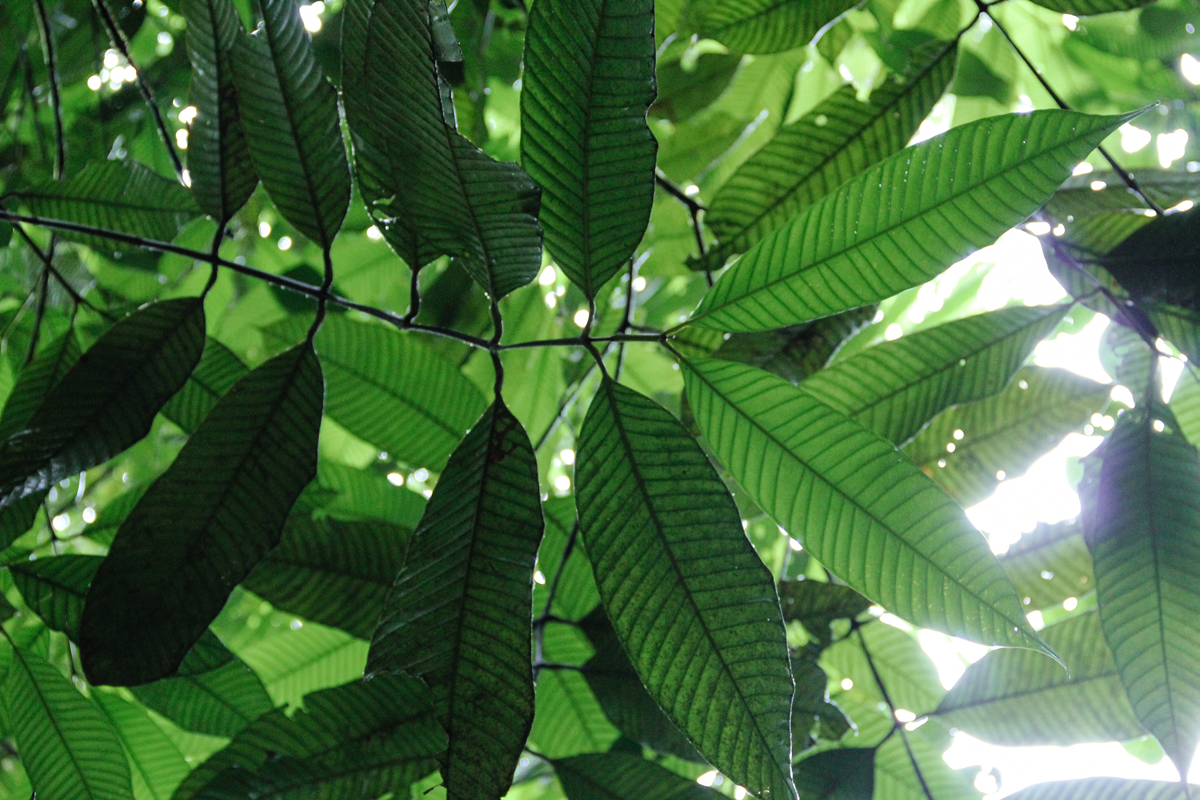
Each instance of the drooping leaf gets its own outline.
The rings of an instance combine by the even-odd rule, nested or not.
[[[871,748],[839,748],[821,752],[799,761],[793,768],[800,800],[871,800],[874,790],[875,750]]]
[[[156,302],[113,325],[79,360],[49,392],[27,422],[0,447],[0,504],[7,505],[113,457],[147,434],[158,410],[182,385],[200,357],[203,348],[205,318],[202,304],[196,297]]]
[[[314,519],[310,516],[293,514],[284,527],[280,543],[252,570],[243,585],[279,608],[314,621],[340,628],[364,640],[371,636],[392,582],[404,563],[410,534],[406,529],[380,522],[340,522],[330,518]]]
[[[1096,612],[1088,612],[1047,627],[1042,633],[1045,640],[1060,656],[1068,669],[1036,652],[1018,649],[994,650],[972,665],[939,704],[937,714],[948,723],[988,743],[1011,746],[1056,745],[1131,739],[1142,735],[1142,729],[1126,697]]]
[[[83,615],[79,640],[84,668],[94,684],[138,685],[171,675],[187,652],[221,610],[230,592],[277,542],[291,504],[314,475],[323,389],[321,371],[311,345],[307,342],[276,357],[246,375],[208,415],[167,471],[159,478],[126,519],[91,585]]]
[[[1200,610],[1200,590],[1194,578],[1200,567],[1200,490],[1200,459],[1195,448],[1173,429],[1156,430],[1155,421],[1170,413],[1156,400],[1123,412],[1106,443],[1094,507],[1083,514],[1085,538],[1093,561],[1101,627],[1113,654],[1123,684],[1138,719],[1157,739],[1182,774],[1186,774],[1200,737],[1200,634],[1193,623]]]
[[[724,330],[764,330],[813,319],[877,301],[925,282],[975,249],[991,244],[995,238],[1038,208],[1078,162],[1109,133],[1132,117],[1094,116],[1051,110],[989,118],[963,125],[896,154],[855,177],[752,248],[711,289],[692,318],[696,325]]]
[[[703,221],[721,242],[708,256],[711,265],[719,267],[730,254],[741,253],[859,172],[904,148],[953,78],[958,50],[956,43],[937,43],[918,54],[918,62],[909,75],[888,80],[873,90],[868,102],[858,100],[854,86],[846,85],[802,118],[779,129],[769,143],[744,162],[716,194]]]
[[[888,440],[900,445],[912,438],[931,419],[946,408],[995,395],[1005,387],[1036,345],[1056,327],[1071,305],[1027,307],[1020,306],[961,319],[880,344],[830,366],[806,379],[801,388]]]
[[[568,276],[590,299],[627,263],[645,232],[653,202],[657,143],[646,123],[647,110],[656,97],[653,3],[648,0],[577,0],[537,5],[530,13],[524,52],[525,69],[521,97],[522,162],[542,191],[541,221],[549,251]]]
[[[1032,532],[1024,534],[1001,558],[1001,563],[1021,598],[1029,598],[1028,609],[1041,609],[1061,602],[1069,597],[1080,597],[1095,589],[1091,558],[1084,540],[1081,522],[1077,519],[1052,525],[1041,523]]]
[[[800,389],[764,372],[728,362],[698,358],[683,362],[688,399],[707,441],[741,486],[818,560],[858,592],[913,623],[981,642],[1043,648],[1021,609],[1021,603],[985,540],[948,496],[888,442]]]
[[[125,749],[131,772],[134,795],[139,800],[169,800],[173,791],[190,771],[188,764],[178,749],[144,710],[112,693],[99,691],[92,694],[96,704],[112,726]]]
[[[233,75],[232,54],[242,28],[233,4],[227,0],[187,0],[181,10],[187,22],[186,36],[188,56],[192,67],[192,77],[188,97],[196,112],[189,130],[187,160],[193,195],[198,206],[219,223],[228,219],[242,207],[254,190],[258,180],[241,121]]]
[[[495,300],[532,280],[541,268],[541,231],[538,225],[539,189],[517,164],[492,160],[456,131],[448,86],[438,71],[433,42],[433,15],[440,5],[418,0],[380,3],[375,0],[353,0],[345,5],[342,28],[343,71],[347,116],[355,144],[356,162],[368,205],[389,242],[414,270],[442,254],[452,255]]]
[[[792,692],[783,624],[772,580],[744,534],[736,506],[704,452],[669,411],[606,378],[589,408],[578,442],[576,481],[581,530],[608,616],[643,683],[666,714],[710,763],[751,792],[770,799],[795,797],[790,774],[790,708]]]
[[[203,355],[181,390],[162,407],[162,414],[175,423],[187,434],[193,433],[223,395],[245,375],[248,370],[238,357],[218,341],[210,338],[205,343]]]
[[[347,211],[351,193],[349,171],[341,136],[336,90],[329,84],[317,60],[294,0],[259,0],[264,24],[259,35],[239,35],[231,53],[240,118],[254,165],[277,208],[290,223],[324,249],[330,247]]]
[[[748,364],[775,374],[792,383],[799,383],[825,366],[840,346],[872,319],[876,311],[873,305],[816,320],[776,330],[732,334],[711,355],[716,358]]]
[[[1187,800],[1186,789],[1179,783],[1104,777],[1036,784],[1009,795],[1014,800]]]
[[[822,27],[852,7],[853,3],[846,0],[818,0],[812,3],[801,0],[739,0],[735,2],[722,2],[718,0],[704,0],[689,7],[686,12],[686,22],[704,38],[715,39],[736,52],[755,54],[774,53],[806,46]]]
[[[51,665],[33,653],[14,646],[5,683],[8,716],[21,760],[39,800],[78,800],[83,797],[98,800],[133,800],[130,772],[119,740],[103,714]]]
[[[722,795],[717,791],[676,774],[635,754],[620,752],[606,752],[580,755],[552,761],[555,771],[569,800],[718,800]]]
[[[1002,480],[1018,477],[1035,461],[1058,444],[1069,433],[1081,427],[1092,414],[1103,409],[1108,401],[1109,387],[1063,369],[1027,367],[1019,371],[1003,392],[992,397],[943,412],[911,440],[903,450],[916,464],[924,469],[965,508],[985,499]]]
[[[934,710],[945,693],[936,668],[914,635],[882,622],[873,622],[862,627],[852,635],[843,638],[822,653],[821,663],[836,676],[853,680],[855,692],[873,702],[884,699],[871,666],[872,662],[895,707],[920,715]],[[1053,664],[1051,660],[1039,654],[1041,658]],[[870,653],[871,663],[866,658]]]
[[[305,696],[304,709],[289,718],[282,708],[255,721],[226,747],[190,774],[176,792],[173,800],[222,800],[235,797],[377,797],[391,792],[406,797],[411,784],[437,767],[433,756],[446,747],[446,736],[434,718],[427,688],[417,679],[404,675],[382,674],[367,682],[357,681]]]
[[[423,678],[433,690],[438,717],[450,737],[441,772],[449,797],[497,798],[506,793],[534,716],[534,694],[530,661],[531,635],[529,620],[534,562],[543,527],[535,457],[527,435],[499,398],[453,453],[410,544],[408,561],[397,576],[374,635],[368,662],[368,674],[406,671]]]
[[[785,621],[799,621],[808,633],[817,639],[822,646],[828,646],[832,639],[831,623],[838,619],[853,619],[867,610],[871,605],[871,601],[849,587],[812,580],[781,581],[778,590]]]
[[[65,555],[13,564],[9,568],[23,601],[36,613],[49,628],[66,633],[72,639],[77,640],[79,622],[88,586],[102,558],[97,556]]]
[[[132,688],[138,700],[184,729],[214,736],[233,737],[257,718],[272,710],[274,705],[258,677],[243,663],[234,659],[205,672],[183,674]]]

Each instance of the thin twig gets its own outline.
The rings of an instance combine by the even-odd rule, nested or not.
[[[44,0],[35,0],[35,6],[40,26],[49,78],[51,101],[56,130],[56,146],[54,176],[56,180],[63,181],[65,172],[65,156],[66,152],[56,54],[51,28]]]

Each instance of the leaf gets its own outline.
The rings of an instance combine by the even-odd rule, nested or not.
[[[133,781],[134,796],[140,800],[169,800],[174,789],[191,770],[178,749],[143,709],[110,692],[94,692],[92,696],[97,706],[110,723],[125,748]]]
[[[875,789],[874,800],[926,800],[931,795],[938,800],[978,800],[980,795],[967,771],[951,769],[943,757],[949,743],[949,737],[934,724],[927,723],[916,730],[908,733],[907,738],[912,749],[911,757],[900,734],[879,745],[876,751]],[[914,768],[914,761],[921,771],[919,778]],[[929,786],[929,794],[924,790],[924,785]]]
[[[637,755],[620,752],[606,752],[580,755],[551,761],[568,800],[719,800],[721,793],[683,777]]]
[[[171,675],[187,652],[221,610],[230,592],[275,544],[292,503],[316,472],[316,450],[323,391],[321,371],[310,343],[304,343],[276,357],[246,375],[213,409],[169,468],[148,491],[126,519],[92,583],[83,614],[79,640],[85,672],[95,684],[138,685]]]
[[[535,583],[533,607],[536,615],[547,613],[570,620],[581,620],[599,605],[600,599],[591,568],[580,537],[570,535],[578,524],[573,497],[549,498],[542,503],[545,520],[545,532],[538,552],[537,567],[548,581],[557,574],[557,586],[551,607],[547,608],[550,586]],[[565,565],[561,565],[562,556],[573,537],[573,542]]]
[[[1153,0],[1037,0],[1037,4],[1056,12],[1078,16],[1086,16],[1111,12],[1127,11],[1148,5]]]
[[[808,633],[817,639],[822,646],[828,646],[831,642],[833,633],[830,626],[837,619],[854,619],[872,606],[870,601],[849,587],[804,579],[795,581],[780,581],[778,591],[785,621],[799,621]]]
[[[703,0],[687,9],[685,26],[690,25],[705,39],[715,39],[736,52],[755,54],[775,53],[807,45],[825,25],[852,7],[853,3],[846,0],[742,0],[735,2],[722,2],[718,0]]]
[[[764,330],[821,317],[877,301],[925,282],[978,247],[983,247],[1038,208],[1081,159],[1130,116],[1095,116],[1051,110],[989,118],[962,125],[892,156],[855,177],[753,247],[715,283],[691,319],[694,324],[722,330]]]
[[[712,355],[716,358],[747,364],[777,375],[792,383],[798,383],[826,366],[840,346],[871,321],[876,312],[876,306],[867,306],[816,320],[776,330],[731,334]],[[692,329],[683,329],[682,334],[689,334]]]
[[[1143,307],[1155,327],[1176,347],[1192,361],[1200,361],[1200,314],[1167,304],[1147,303]]]
[[[590,299],[627,263],[646,230],[654,195],[657,143],[646,123],[647,112],[656,95],[653,3],[648,0],[577,0],[536,6],[530,13],[524,52],[525,69],[521,94],[521,149],[523,165],[542,190],[541,220],[550,252],[573,283]]]
[[[196,674],[175,676],[133,688],[133,692],[139,701],[184,729],[214,736],[233,737],[257,718],[271,711],[274,705],[258,677],[242,662],[235,659],[214,669]]]
[[[232,51],[233,75],[241,117],[253,164],[280,213],[307,237],[328,250],[345,217],[351,193],[349,172],[341,136],[336,90],[326,80],[293,0],[259,0],[264,25],[259,35],[240,35]]]
[[[174,800],[213,800],[236,797],[376,797],[390,792],[407,797],[409,785],[437,767],[433,756],[446,747],[446,737],[434,719],[426,687],[417,679],[404,675],[381,674],[368,682],[358,681],[308,695],[303,708],[289,719],[282,708],[261,718],[236,737],[233,742],[190,774],[174,795]]]
[[[553,759],[589,752],[599,752],[607,750],[620,734],[606,716],[582,674],[578,671],[544,669],[537,675],[536,696],[536,712],[530,738],[539,752]]]
[[[908,710],[919,716],[934,710],[945,693],[935,665],[929,658],[914,635],[885,623],[876,621],[863,626],[853,635],[845,637],[823,652],[821,662],[836,676],[851,678],[854,683],[854,692],[875,702],[885,698],[865,653],[868,652],[895,708]]]
[[[308,623],[297,629],[281,630],[277,635],[263,638],[242,650],[241,656],[262,680],[274,704],[298,706],[303,703],[303,697],[312,692],[363,678],[368,652],[368,642],[355,638],[341,630],[314,623]]]
[[[934,415],[953,406],[988,397],[1001,391],[1043,338],[1056,328],[1072,304],[1031,307],[1020,306],[960,319],[875,346],[806,378],[801,388],[898,446],[911,439]]]
[[[80,358],[82,352],[72,329],[52,342],[43,350],[37,353],[33,360],[22,368],[0,414],[0,441],[4,441],[25,427],[46,396]]]
[[[1174,430],[1155,431],[1154,421],[1168,412],[1155,400],[1122,413],[1106,443],[1094,508],[1084,513],[1084,534],[1093,561],[1100,621],[1134,711],[1144,727],[1156,737],[1181,774],[1186,774],[1200,737],[1200,637],[1193,622],[1200,611],[1200,592],[1193,577],[1200,568],[1200,549],[1195,533],[1200,524],[1200,461],[1196,449]]]
[[[791,665],[796,688],[792,709],[792,727],[793,749],[799,752],[811,745],[816,738],[834,741],[840,740],[851,727],[849,722],[839,707],[830,701],[827,689],[828,677],[808,650],[793,650],[791,654]]]
[[[914,624],[985,643],[1045,649],[1025,617],[1021,604],[987,543],[952,500],[887,441],[808,394],[765,372],[726,362],[698,358],[682,362],[688,399],[709,444],[742,487],[784,528],[802,539],[809,552],[853,589]]]
[[[743,533],[737,507],[701,448],[665,408],[606,378],[590,406],[577,444],[576,485],[581,531],[607,613],[640,678],[664,712],[711,764],[752,793],[767,798],[795,797],[790,774],[790,708],[792,692],[783,624],[772,579]]]
[[[7,711],[22,764],[40,800],[133,800],[130,773],[118,738],[102,713],[49,663],[19,647],[12,647],[6,687]]]
[[[88,587],[102,558],[97,556],[75,555],[65,555],[12,564],[9,569],[25,604],[38,615],[48,628],[66,633],[72,640],[77,640],[79,621]]]
[[[1108,403],[1110,387],[1065,370],[1030,366],[1020,369],[1003,392],[989,398],[943,412],[909,442],[904,451],[965,508],[980,502],[992,493],[1001,480],[1018,477],[1039,458],[1057,445],[1069,433],[1081,427],[1091,414],[1102,410]],[[948,452],[948,444],[954,444],[953,452]]]
[[[411,490],[393,486],[379,473],[356,469],[324,460],[319,460],[317,483],[320,488],[337,493],[335,497],[323,506],[325,512],[336,518],[351,520],[381,520],[412,529],[416,527],[424,511],[426,503],[421,495]]]
[[[243,30],[235,8],[229,0],[187,0],[181,10],[187,22],[186,42],[192,77],[188,95],[191,106],[196,110],[189,129],[187,160],[193,195],[198,206],[218,223],[228,220],[243,206],[253,192],[258,181],[241,121],[233,75],[233,49]]]
[[[524,430],[498,397],[451,456],[410,545],[408,561],[397,576],[374,635],[366,673],[407,671],[424,679],[433,690],[435,710],[450,739],[442,764],[442,773],[448,797],[498,798],[507,792],[534,714],[534,692],[529,656],[532,646],[529,620],[534,562],[543,527],[535,456]]]
[[[516,164],[492,160],[455,130],[448,89],[437,70],[432,46],[431,17],[441,5],[418,0],[379,3],[374,0],[352,0],[345,5],[343,28],[343,79],[347,113],[365,198],[387,239],[413,270],[444,254],[452,255],[495,300],[530,282],[541,269],[541,231],[536,219],[540,202],[538,186]]]
[[[875,750],[871,748],[838,748],[817,753],[798,762],[794,767],[795,780],[802,800],[871,800],[874,790],[874,774]]]
[[[1180,783],[1102,777],[1068,781],[1059,781],[1036,784],[1010,795],[1011,800],[1186,800],[1188,793]]]
[[[107,161],[91,161],[77,174],[64,182],[46,181],[21,192],[21,196],[35,215],[123,233],[161,242],[170,242],[185,224],[196,216],[198,211],[189,192],[178,182],[161,176],[148,167],[135,161]],[[67,236],[105,253],[121,252],[124,247],[105,238],[67,233]]]
[[[1103,635],[1097,613],[1091,611],[1048,626],[1041,635],[1062,659],[1068,669],[1033,651],[1014,649],[994,650],[972,665],[941,702],[936,712],[945,722],[987,742],[1007,746],[1058,745],[1132,739],[1142,735],[1142,729],[1125,696],[1111,653]]]
[[[744,251],[859,172],[904,148],[954,77],[957,43],[928,44],[917,56],[919,62],[908,76],[897,76],[874,89],[868,102],[859,101],[854,86],[846,85],[802,118],[779,129],[772,139],[740,166],[715,194],[704,222],[721,242],[708,261],[718,267],[728,255]]]
[[[161,413],[177,425],[187,434],[193,433],[223,395],[247,373],[248,369],[235,354],[215,339],[210,338],[206,342],[199,362],[180,391],[163,406]]]
[[[269,552],[244,581],[244,586],[279,608],[314,621],[340,628],[364,640],[371,636],[392,582],[403,565],[408,548],[410,530],[380,522],[341,522],[327,518],[314,520],[311,516],[292,515],[284,527],[279,545]]]
[[[1195,311],[1200,309],[1199,285],[1191,267],[1198,253],[1195,239],[1200,220],[1200,211],[1193,209],[1155,218],[1134,232],[1099,260],[1134,300],[1155,300]]]
[[[46,396],[30,419],[0,447],[0,504],[7,505],[113,457],[146,435],[158,410],[180,388],[199,359],[203,347],[205,318],[201,301],[195,297],[156,302],[117,322],[87,351]]]
[[[1026,533],[1001,556],[1001,563],[1020,596],[1029,598],[1028,608],[1042,609],[1061,602],[1069,597],[1079,597],[1093,590],[1094,586],[1091,558],[1084,540],[1082,526],[1078,519],[1052,525],[1041,523],[1030,533]]]

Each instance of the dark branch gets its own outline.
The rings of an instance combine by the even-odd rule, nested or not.
[[[44,0],[36,0],[35,5],[40,26],[49,78],[51,102],[55,122],[56,136],[56,145],[54,175],[56,180],[63,181],[65,173],[65,156],[66,152],[56,54],[51,27]]]

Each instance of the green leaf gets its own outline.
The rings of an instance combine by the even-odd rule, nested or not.
[[[1194,578],[1200,568],[1200,546],[1195,533],[1200,524],[1200,459],[1195,448],[1174,430],[1156,431],[1154,423],[1168,413],[1156,400],[1121,413],[1105,447],[1095,506],[1084,514],[1085,538],[1093,560],[1101,626],[1113,653],[1121,679],[1139,721],[1155,736],[1182,774],[1186,774],[1200,737],[1200,634],[1193,622],[1200,613],[1200,590]]]
[[[794,767],[795,780],[802,800],[871,800],[874,790],[875,752],[874,748],[840,748],[817,753],[798,762]]]
[[[911,757],[906,747],[903,735],[895,735],[876,749],[875,792],[873,800],[927,800],[930,794],[938,800],[978,800],[980,793],[972,784],[972,778],[966,770],[953,771],[942,757],[949,743],[947,734],[934,723],[927,723],[916,730],[908,733],[907,738],[912,750]],[[914,761],[921,771],[919,777],[914,768]],[[924,789],[925,784],[929,787],[929,795]]]
[[[1017,649],[995,650],[971,665],[942,701],[936,712],[945,722],[987,742],[1007,746],[1056,745],[1133,739],[1144,733],[1122,689],[1115,664],[1095,612],[1088,612],[1051,625],[1042,632],[1044,639],[1062,659],[1067,669],[1036,652]]]
[[[1192,361],[1200,362],[1200,313],[1189,311],[1180,307],[1157,303],[1146,303],[1142,307],[1163,336],[1188,357]]]
[[[581,530],[607,613],[640,678],[665,713],[711,764],[752,793],[767,798],[795,797],[790,772],[790,705],[793,691],[781,614],[770,575],[745,537],[736,505],[702,449],[668,411],[635,392],[605,378],[588,411],[578,442],[576,481]]]
[[[601,752],[607,750],[621,733],[609,721],[582,674],[575,670],[542,669],[537,677],[536,694],[536,713],[529,738],[539,752],[554,759],[589,752]]]
[[[37,354],[31,362],[22,368],[0,414],[0,441],[4,441],[24,428],[46,396],[78,361],[81,355],[81,350],[73,329],[51,343]]]
[[[341,630],[314,623],[308,623],[299,628],[282,630],[276,635],[263,638],[241,651],[241,656],[260,678],[275,705],[301,705],[306,694],[362,678],[368,654],[368,642],[355,638]]]
[[[747,364],[777,375],[792,383],[798,383],[826,366],[841,345],[870,322],[876,312],[876,306],[867,306],[820,319],[775,330],[731,334],[712,355],[716,358]],[[692,333],[691,329],[684,329],[683,334]]]
[[[1080,597],[1095,589],[1091,558],[1084,540],[1082,526],[1078,519],[1053,525],[1041,523],[1030,533],[1026,533],[1001,556],[1001,563],[1020,596],[1029,599],[1027,606],[1031,609],[1042,609],[1061,602],[1069,597]]]
[[[213,409],[169,468],[148,491],[125,520],[89,590],[79,637],[84,669],[94,684],[136,685],[172,675],[186,653],[221,610],[230,592],[277,542],[291,504],[316,472],[316,454],[323,390],[321,371],[310,343],[305,343],[276,357],[246,375]]]
[[[807,45],[825,25],[852,7],[854,3],[847,0],[739,0],[732,2],[725,0],[700,0],[686,9],[685,27],[693,27],[702,38],[715,39],[736,52],[755,54],[775,53]]]
[[[130,772],[119,740],[102,713],[51,665],[37,656],[18,647],[13,647],[6,683],[7,710],[21,761],[39,800],[133,800]]]
[[[959,507],[890,443],[810,395],[765,372],[727,362],[699,359],[683,362],[687,396],[707,441],[741,486],[787,530],[800,537],[810,553],[852,588],[912,623],[979,642],[1045,649],[1024,615],[1021,603],[988,545]]]
[[[575,506],[573,497],[549,498],[542,503],[545,520],[545,532],[538,552],[537,567],[548,581],[558,573],[557,586],[551,607],[547,607],[549,584],[534,584],[534,615],[549,613],[569,620],[581,620],[601,602],[590,565],[579,535],[571,536],[577,525]],[[566,564],[560,566],[564,553],[567,558]],[[571,541],[570,553],[565,551]]]
[[[388,240],[410,267],[416,270],[442,253],[453,256],[495,300],[530,282],[541,269],[541,231],[536,220],[539,204],[539,189],[517,164],[492,160],[456,131],[449,89],[437,71],[432,44],[432,17],[442,5],[424,0],[378,3],[373,0],[350,0],[343,13],[343,81],[348,121],[354,138],[356,159],[368,205]]]
[[[551,761],[568,800],[718,800],[723,796],[717,791],[676,774],[635,754],[620,752],[607,752],[582,755]]]
[[[414,529],[419,522],[426,505],[424,498],[416,492],[390,484],[381,473],[356,469],[321,459],[318,463],[317,485],[324,490],[335,492],[336,496],[323,506],[324,511],[335,518],[354,520],[379,520]]]
[[[193,195],[198,206],[219,223],[229,219],[243,206],[253,192],[258,181],[241,121],[233,75],[233,49],[243,30],[234,7],[230,0],[186,0],[181,10],[187,22],[186,41],[192,76],[188,97],[196,112],[189,129],[187,160]]]
[[[1103,257],[1100,262],[1135,300],[1153,300],[1197,310],[1197,280],[1191,267],[1199,251],[1196,244],[1197,231],[1200,227],[1200,210],[1193,209],[1155,218],[1139,228]]]
[[[341,522],[328,518],[315,520],[307,515],[292,515],[284,527],[280,543],[252,570],[243,585],[278,608],[314,621],[340,628],[362,639],[370,638],[394,578],[403,565],[408,548],[410,530],[380,522]]]
[[[1111,12],[1127,11],[1148,5],[1154,0],[1036,0],[1038,4],[1055,12],[1077,16],[1086,16]]]
[[[234,353],[215,339],[209,338],[205,343],[203,355],[181,390],[164,405],[161,411],[163,415],[175,423],[187,434],[193,433],[223,395],[237,383],[249,370]]]
[[[289,718],[282,708],[259,719],[185,779],[174,795],[174,800],[218,800],[237,797],[376,797],[389,793],[405,797],[411,784],[437,767],[433,756],[446,747],[446,737],[433,717],[428,689],[417,679],[404,675],[381,674],[368,682],[358,681],[305,696],[304,708]]]
[[[535,456],[524,430],[498,397],[451,456],[410,545],[408,561],[397,576],[373,639],[367,667],[368,674],[407,671],[424,679],[433,690],[438,717],[450,738],[441,773],[449,796],[497,798],[507,792],[534,714],[534,693],[529,655],[532,646],[529,620],[534,562],[543,527]]]
[[[272,710],[274,706],[262,683],[246,665],[235,659],[213,669],[200,673],[173,677],[136,687],[132,691],[138,700],[184,729],[214,736],[233,737],[254,720]]]
[[[830,700],[828,693],[828,677],[808,649],[792,650],[791,657],[792,674],[796,684],[796,693],[793,700],[792,713],[793,749],[799,753],[817,738],[832,741],[840,740],[850,728],[850,724],[840,708]]]
[[[1112,778],[1088,778],[1079,780],[1051,782],[1033,785],[1009,796],[1012,800],[1187,800],[1188,794],[1184,787],[1179,783]]]
[[[961,319],[880,344],[830,366],[805,380],[801,388],[898,446],[911,439],[935,415],[952,406],[988,397],[1001,391],[1032,352],[1035,346],[1058,325],[1072,304],[1031,307],[1020,306]]]
[[[987,245],[1039,207],[1070,172],[1102,139],[1133,116],[1095,116],[1053,110],[995,117],[966,124],[896,154],[855,177],[752,248],[708,292],[692,319],[697,325],[724,330],[764,330],[817,318],[881,300],[930,279],[974,250]]]
[[[49,628],[66,633],[72,640],[77,640],[79,622],[87,589],[102,559],[97,556],[65,555],[13,564],[9,566],[14,582],[27,606],[36,613]]]
[[[1019,477],[1035,461],[1058,444],[1067,434],[1080,428],[1091,415],[1106,408],[1110,387],[1061,369],[1031,367],[1019,370],[1006,389],[998,395],[941,413],[904,448],[904,452],[930,475],[965,508],[980,502],[992,493],[1001,480]],[[954,444],[953,452],[948,452],[948,444]]]
[[[277,208],[290,223],[325,250],[329,248],[341,225],[347,210],[351,192],[349,171],[341,136],[336,90],[328,83],[314,53],[294,0],[259,0],[264,24],[258,35],[240,35],[232,51],[233,74],[241,118],[254,165]]]
[[[882,622],[876,621],[863,626],[853,635],[845,637],[823,652],[821,662],[836,676],[854,681],[854,692],[875,702],[884,699],[865,653],[869,651],[871,659],[895,707],[907,710],[919,716],[934,710],[945,693],[935,666],[923,650],[915,635]],[[1042,657],[1048,663],[1055,663]]]
[[[170,242],[185,224],[198,215],[198,211],[188,190],[176,181],[163,177],[148,167],[135,161],[93,161],[76,175],[64,182],[46,181],[20,193],[33,214],[164,242]],[[106,253],[121,252],[124,246],[100,237],[67,233],[66,236]]]
[[[578,0],[538,5],[530,12],[524,52],[525,69],[521,94],[522,162],[542,191],[541,219],[548,249],[573,283],[590,299],[628,262],[646,230],[654,195],[657,143],[646,123],[647,112],[656,95],[653,3],[649,0]]]
[[[829,646],[833,635],[830,625],[837,619],[854,619],[871,607],[871,601],[849,587],[812,580],[781,581],[778,590],[785,621],[799,621],[808,633],[817,639],[822,646]]]
[[[147,434],[159,408],[180,388],[199,359],[203,348],[205,319],[202,302],[194,297],[157,302],[118,322],[102,336],[58,382],[23,426],[0,447],[0,504],[6,505],[114,457]]]
[[[895,76],[873,90],[868,102],[859,101],[854,85],[846,85],[802,118],[779,129],[771,140],[737,169],[717,192],[703,221],[720,241],[707,262],[719,267],[727,256],[746,250],[855,175],[905,147],[954,77],[957,43],[936,43],[920,54],[924,56],[908,76]]]
[[[114,693],[97,691],[92,696],[96,704],[112,726],[124,747],[128,759],[133,782],[134,796],[140,800],[169,800],[173,791],[191,770],[179,750],[141,707],[122,699]]]

